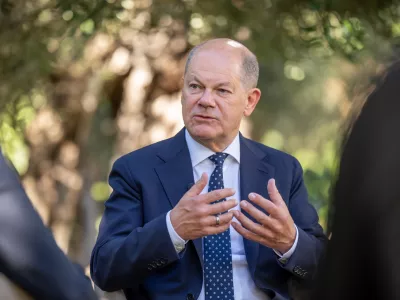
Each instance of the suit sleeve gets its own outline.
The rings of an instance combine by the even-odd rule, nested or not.
[[[318,214],[314,208],[308,201],[308,197],[305,185],[303,179],[303,171],[298,161],[294,159],[293,177],[288,208],[295,223],[298,229],[298,241],[296,249],[292,255],[285,264],[278,261],[282,267],[294,274],[294,275],[300,279],[313,278],[317,270],[317,265],[325,247],[327,240],[322,228],[319,224]]]
[[[85,276],[82,268],[70,262],[57,245],[49,229],[45,227],[40,217],[34,209],[23,189],[16,172],[12,170],[0,152],[0,201],[1,205],[0,214],[0,271],[11,280],[30,294],[34,299],[55,299],[66,300],[97,299],[93,290],[89,279]]]
[[[99,229],[99,235],[91,256],[91,274],[94,281],[102,290],[110,292],[122,289],[139,287],[143,280],[155,271],[179,259],[169,234],[166,221],[166,214],[162,214],[144,225],[143,206],[140,182],[134,178],[128,169],[123,157],[116,161],[110,174],[109,182],[113,190],[112,194],[105,204],[105,209]]]

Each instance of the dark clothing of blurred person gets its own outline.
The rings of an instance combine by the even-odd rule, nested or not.
[[[400,299],[400,143],[400,63],[395,63],[387,72],[365,103],[356,121],[347,134],[341,156],[340,167],[333,194],[333,206],[332,237],[322,264],[320,276],[313,299],[319,300],[348,299]]]
[[[45,227],[40,217],[33,207],[22,186],[16,172],[12,170],[0,150],[0,201],[1,205],[0,214],[0,275],[2,274],[28,294],[34,299],[45,300],[91,300],[97,298],[92,288],[90,280],[84,274],[81,267],[70,262],[57,245],[49,229]],[[0,290],[0,299],[4,299]]]

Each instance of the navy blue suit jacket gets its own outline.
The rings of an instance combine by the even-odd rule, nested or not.
[[[13,282],[27,292],[33,299],[48,300],[93,300],[97,298],[92,288],[90,280],[79,265],[71,263],[57,245],[49,229],[45,227],[40,217],[33,207],[20,182],[18,175],[11,167],[0,152],[0,271]]]
[[[98,238],[91,257],[91,272],[94,282],[104,291],[113,291],[123,289],[128,300],[156,299],[160,300],[197,299],[202,287],[202,271],[203,259],[201,239],[189,241],[184,251],[178,255],[171,241],[166,224],[166,215],[178,202],[194,181],[191,161],[183,130],[172,138],[146,147],[121,157],[114,163],[109,180],[113,192],[105,204],[105,210],[100,226]],[[286,154],[240,136],[241,157],[240,170],[241,197],[245,199],[250,192],[256,192],[268,198],[266,185],[270,178],[275,178],[277,186],[298,228],[299,236],[296,250],[286,264],[281,264],[273,250],[248,240],[244,240],[245,251],[251,275],[256,285],[267,293],[274,299],[288,299],[288,282],[295,277],[300,280],[312,277],[316,270],[317,262],[326,239],[319,224],[316,210],[308,203],[306,189],[303,182],[301,166],[296,159]]]

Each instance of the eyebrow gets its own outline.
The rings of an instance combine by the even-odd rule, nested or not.
[[[228,86],[232,87],[234,86],[231,82],[227,81],[223,81],[223,82],[218,83],[217,82],[216,87],[224,86]],[[194,79],[193,77],[194,80],[199,82],[202,83],[202,82],[199,78],[194,75]]]

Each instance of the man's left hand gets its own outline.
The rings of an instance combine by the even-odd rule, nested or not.
[[[259,223],[256,223],[251,220],[242,213],[238,211],[234,211],[234,215],[241,224],[232,221],[232,225],[236,231],[246,238],[276,250],[283,254],[290,250],[294,243],[296,236],[296,229],[292,218],[285,203],[276,187],[274,178],[268,181],[267,189],[271,200],[266,199],[255,193],[249,194],[249,199],[270,214],[268,215],[258,209],[249,202],[245,200],[241,201],[241,208],[251,215]]]

